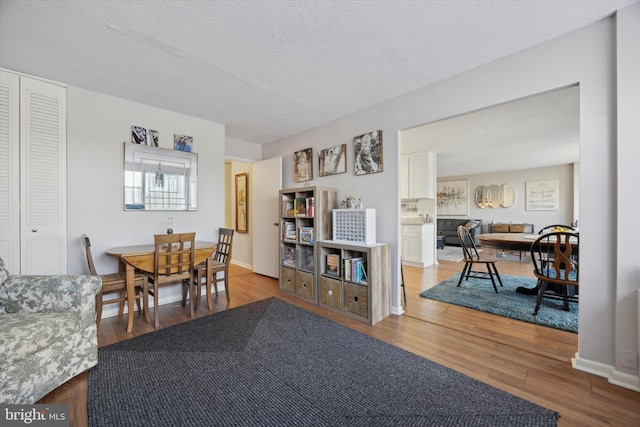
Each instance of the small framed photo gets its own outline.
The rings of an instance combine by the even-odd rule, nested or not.
[[[355,175],[361,175],[380,172],[383,172],[383,157],[382,134],[382,130],[377,130],[354,138],[355,166]]]
[[[307,149],[296,151],[294,154],[294,182],[301,182],[308,181],[313,179],[312,156],[312,148],[307,148]]]
[[[342,144],[340,145],[336,145],[332,147],[321,150],[319,156],[319,174],[321,177],[335,174],[346,173],[346,144]]]
[[[193,137],[189,136],[174,134],[174,149],[185,152],[192,152],[193,141]]]
[[[155,147],[159,147],[159,131],[155,130],[149,129],[149,134],[148,145]]]
[[[147,132],[145,128],[137,126],[132,126],[132,137],[131,142],[137,144],[143,145],[147,145]]]

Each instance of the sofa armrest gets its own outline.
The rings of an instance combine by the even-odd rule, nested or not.
[[[95,298],[102,286],[102,282],[100,276],[80,275],[10,275],[0,286],[0,302],[6,313],[29,312],[61,312],[76,311],[83,317],[88,316],[95,320]]]

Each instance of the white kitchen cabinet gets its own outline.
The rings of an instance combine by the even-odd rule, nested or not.
[[[403,264],[420,268],[424,268],[434,264],[434,249],[435,245],[434,236],[434,223],[425,223],[423,224],[402,224],[402,260]]]
[[[406,199],[435,198],[435,194],[434,173],[434,161],[433,153],[428,151],[401,156],[400,164],[401,172],[401,198]]]

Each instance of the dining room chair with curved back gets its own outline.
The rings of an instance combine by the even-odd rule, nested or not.
[[[540,235],[555,231],[570,231],[572,232],[576,230],[573,226],[569,226],[560,224],[554,224],[552,225],[548,225],[540,229],[538,233]]]
[[[115,273],[100,275],[97,273],[93,259],[90,238],[84,233],[81,238],[85,251],[90,274],[94,276],[99,276],[102,280],[102,287],[100,291],[96,296],[96,324],[99,329],[104,304],[119,303],[119,316],[123,316],[125,304],[127,300],[126,277],[126,273],[122,271]],[[144,312],[147,322],[149,322],[148,303],[148,280],[146,275],[137,271],[134,275],[135,298],[140,315]],[[117,294],[115,298],[104,299],[104,295],[112,295]],[[141,300],[143,301],[142,307]]]
[[[457,230],[463,252],[463,261],[465,263],[458,282],[457,287],[461,286],[462,281],[471,278],[486,279],[490,280],[496,293],[498,293],[496,282],[496,278],[501,287],[503,284],[496,265],[497,260],[497,256],[480,256],[479,252],[474,240],[469,231],[464,225],[459,225]],[[476,270],[475,265],[484,265],[487,271]]]
[[[167,286],[186,283],[188,291],[192,294],[194,290],[194,283],[195,239],[195,232],[188,233],[160,234],[154,236],[154,243],[155,247],[154,258],[154,268],[153,273],[147,273],[149,280],[149,294],[153,296],[154,302],[154,323],[155,327],[159,327],[159,309],[158,304],[159,288]],[[193,304],[190,304],[190,312],[192,318],[195,314]]]
[[[552,232],[540,236],[531,244],[531,255],[534,267],[534,274],[538,281],[538,290],[535,308],[533,314],[537,315],[544,297],[563,301],[563,308],[568,311],[570,302],[578,302],[577,290],[579,285],[579,233],[571,232]]]
[[[230,302],[229,275],[229,266],[231,259],[232,248],[233,244],[234,230],[227,228],[220,228],[218,232],[218,239],[216,249],[213,255],[212,274],[211,281],[207,281],[207,276],[206,263],[200,264],[196,271],[195,283],[197,288],[196,295],[195,309],[198,309],[201,297],[201,290],[202,286],[206,286],[207,304],[207,308],[210,309],[214,306],[211,297],[211,285],[213,285],[216,295],[218,295],[218,282],[224,282],[226,297],[227,301]],[[185,296],[183,294],[183,304],[185,300]],[[222,273],[223,277],[218,276]]]

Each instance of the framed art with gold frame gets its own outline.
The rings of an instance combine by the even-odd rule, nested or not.
[[[239,233],[248,233],[248,174],[246,173],[235,174],[235,231]]]

